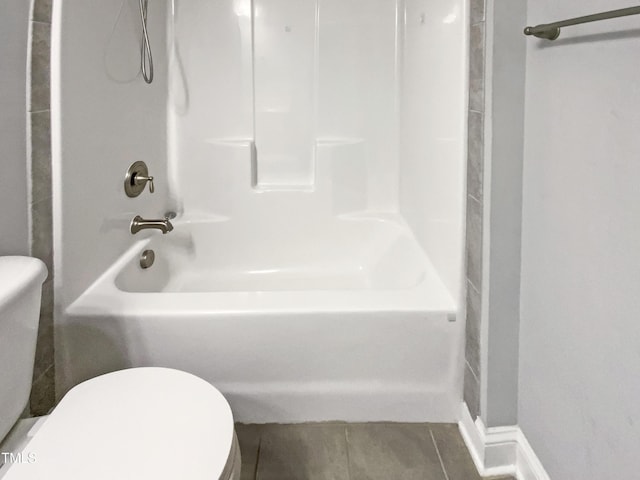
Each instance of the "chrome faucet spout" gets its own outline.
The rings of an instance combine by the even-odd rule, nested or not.
[[[138,215],[133,218],[131,222],[130,229],[131,233],[135,234],[142,230],[149,229],[157,229],[161,231],[165,234],[173,230],[173,226],[169,219],[165,217],[164,219],[144,219]]]

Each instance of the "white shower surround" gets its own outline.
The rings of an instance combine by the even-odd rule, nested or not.
[[[82,232],[66,204],[79,200],[79,192],[59,187],[80,160],[72,148],[89,148],[80,124],[67,121],[79,107],[72,96],[72,68],[87,55],[60,24],[73,23],[77,0],[67,0],[55,8],[54,35],[54,182],[58,181],[55,217],[62,227],[56,236],[56,260],[62,271],[82,271],[83,282],[69,273],[56,285],[63,301],[58,307],[56,338],[60,393],[88,377],[119,368],[153,365],[184,369],[214,383],[229,399],[237,420],[250,422],[343,420],[450,421],[457,419],[461,387],[463,318],[460,305],[462,264],[467,14],[465,1],[359,0],[285,1],[174,1],[168,6],[166,113],[153,119],[150,136],[164,118],[167,156],[151,168],[157,179],[155,203],[178,212],[173,233],[145,232],[126,241],[119,231],[133,212],[151,218],[148,195],[124,202],[114,187],[101,200],[86,199],[83,212],[98,212],[110,205],[123,205],[113,221]],[[130,102],[132,114],[121,117],[122,128],[137,129],[136,113],[149,118],[151,106],[140,105],[138,84],[116,91]],[[112,243],[96,254],[106,266],[99,269],[95,258],[81,264],[87,249],[79,240],[99,243],[105,228],[118,239],[118,256]],[[156,251],[156,264],[145,272],[136,263],[145,247]],[[126,15],[134,5],[125,0],[121,11],[95,2],[89,8],[111,9],[104,16]],[[160,2],[150,4],[150,29],[161,27]],[[140,160],[146,138],[133,146],[138,158],[121,151],[120,159]],[[156,35],[155,54],[162,79],[163,51]],[[80,246],[80,252],[69,249],[70,237]],[[114,82],[104,72],[97,84]]]

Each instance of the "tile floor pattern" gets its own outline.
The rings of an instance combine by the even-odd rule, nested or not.
[[[320,423],[316,424],[284,425],[277,424],[255,425],[235,424],[241,449],[242,461],[242,480],[483,480],[478,474],[455,424],[408,424],[386,423],[349,424],[343,423]],[[510,476],[500,480],[513,480]]]

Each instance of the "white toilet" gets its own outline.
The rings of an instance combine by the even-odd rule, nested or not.
[[[230,407],[220,392],[207,382],[191,374],[167,368],[134,368],[107,374],[86,381],[70,390],[50,415],[37,422],[28,435],[27,443],[11,456],[6,451],[0,459],[8,460],[0,470],[1,480],[101,480],[187,479],[192,480],[238,480],[240,475],[240,455]],[[41,286],[47,274],[45,265],[38,260],[26,257],[0,257],[0,391],[0,441],[4,438],[19,418],[29,398],[38,326]]]

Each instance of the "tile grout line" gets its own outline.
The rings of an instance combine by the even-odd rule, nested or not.
[[[445,479],[446,480],[450,480],[445,468],[439,449],[431,428],[429,426],[429,432],[437,454]]]
[[[33,379],[32,384],[34,384],[41,380],[47,373],[48,371],[54,367],[54,366],[55,365],[51,364],[34,380]]]
[[[467,196],[473,200],[480,205],[482,205],[482,203],[479,199],[475,198],[472,194],[468,193],[467,192]]]
[[[469,285],[477,294],[481,294],[480,290],[479,292],[475,285],[473,285],[473,284],[469,278],[466,278],[466,281]]]
[[[260,459],[261,446],[262,442],[262,432],[260,429],[258,444],[258,448],[257,448],[255,465],[254,470],[253,480],[257,480],[258,475],[258,467]]]
[[[352,476],[351,474],[350,461],[349,447],[348,430],[347,426],[345,426],[344,429],[345,444],[346,448],[347,472],[348,480],[351,480]]]
[[[466,359],[465,358],[465,363],[468,368],[471,372],[476,382],[480,383],[480,378],[479,380],[478,375],[474,370]]]

